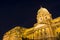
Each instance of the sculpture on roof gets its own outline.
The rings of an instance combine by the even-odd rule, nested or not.
[[[57,33],[60,33],[60,17],[53,19],[52,16],[46,8],[41,7],[38,11],[37,13],[37,17],[36,20],[37,18],[37,23],[34,24],[34,27],[30,28],[29,29],[18,26],[17,26],[4,34],[3,39],[4,40],[24,40],[22,39],[29,40],[58,40],[56,39],[58,35]],[[58,30],[59,30],[59,31],[58,32]]]

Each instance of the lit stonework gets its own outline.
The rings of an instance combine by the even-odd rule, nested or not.
[[[50,14],[46,8],[42,8],[42,7],[38,10],[37,14],[37,18],[35,19],[37,19],[37,23],[34,24],[34,27],[30,28],[29,29],[18,26],[17,26],[4,34],[3,39],[4,40],[58,40],[60,36],[59,37],[60,33],[60,17],[53,19],[52,20],[52,15]]]

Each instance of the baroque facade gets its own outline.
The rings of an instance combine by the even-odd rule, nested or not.
[[[52,16],[46,8],[41,7],[39,10],[38,9],[36,20],[37,18],[37,23],[35,23],[33,27],[28,29],[26,28],[20,27],[22,26],[17,26],[4,34],[3,39],[4,40],[59,40],[60,34],[60,17],[58,17],[54,19],[53,20]]]

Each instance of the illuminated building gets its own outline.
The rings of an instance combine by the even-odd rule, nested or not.
[[[17,26],[4,34],[3,39],[4,40],[24,40],[22,39],[29,40],[58,40],[59,39],[60,31],[60,17],[53,19],[51,14],[50,14],[46,8],[42,8],[42,7],[38,10],[37,14],[37,18],[35,19],[37,19],[37,23],[34,24],[34,27],[30,28],[29,29],[18,26]]]

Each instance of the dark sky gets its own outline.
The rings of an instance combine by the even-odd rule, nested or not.
[[[1,35],[0,40],[2,40],[2,38],[3,34],[12,28],[13,28],[18,25],[20,26],[27,27],[27,28],[32,27],[35,22],[36,24],[36,17],[37,11],[41,6],[47,8],[49,11],[53,16],[51,17],[55,18],[59,16],[60,16],[60,9],[59,11],[60,7],[60,1],[58,0],[19,0],[21,1],[14,0],[10,0],[8,1],[4,0],[6,1],[3,0],[1,1],[0,2],[0,37]]]

